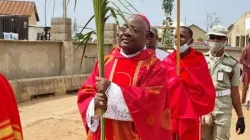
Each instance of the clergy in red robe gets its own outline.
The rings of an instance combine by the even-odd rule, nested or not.
[[[180,38],[181,42],[180,53],[181,57],[180,64],[180,74],[181,75],[177,76],[176,71],[176,51],[169,55],[162,63],[166,66],[168,77],[168,85],[170,97],[171,114],[172,126],[173,130],[172,131],[174,140],[178,139],[181,140],[201,140],[200,127],[200,117],[213,111],[215,102],[215,89],[212,82],[209,72],[207,64],[204,57],[202,53],[198,52],[188,46],[194,41],[192,40],[193,33],[191,29],[185,26],[181,26],[180,31]],[[175,39],[177,36],[175,34]],[[176,50],[176,45],[174,47]]]
[[[154,51],[150,50],[144,48],[146,40],[146,36],[149,30],[149,23],[146,17],[141,15],[134,15],[128,18],[128,25],[121,26],[119,30],[119,46],[114,49],[105,59],[105,77],[103,78],[98,77],[98,64],[96,64],[93,71],[78,92],[78,105],[87,134],[87,140],[100,140],[100,117],[95,115],[94,114],[95,109],[100,108],[107,109],[103,116],[106,124],[105,131],[106,140],[172,140],[171,135],[171,116],[169,105],[169,101],[166,84],[166,71],[160,61],[156,57]]]
[[[0,140],[22,140],[23,138],[20,120],[19,113],[17,107],[16,100],[14,94],[10,85],[3,75],[0,74]]]

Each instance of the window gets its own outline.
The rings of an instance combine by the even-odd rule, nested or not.
[[[239,47],[240,41],[240,37],[238,36],[236,36],[236,47]]]
[[[249,39],[249,35],[247,35],[246,38],[246,45],[249,45],[248,41]]]
[[[240,47],[244,47],[245,45],[245,36],[241,36],[241,42]]]

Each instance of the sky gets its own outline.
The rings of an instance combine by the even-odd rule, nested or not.
[[[190,0],[181,0],[181,22],[187,25],[195,24],[205,30],[207,29],[207,23],[206,25],[207,14],[216,13],[216,16],[220,18],[220,24],[227,27],[232,24],[236,22],[244,12],[250,12],[249,5],[250,7],[250,0]],[[161,25],[164,18],[164,14],[161,7],[162,3],[162,0],[133,0],[132,2],[135,8],[142,14],[148,17],[152,25]],[[69,4],[67,9],[67,13],[68,17],[72,18],[72,22],[76,19],[78,26],[83,26],[93,14],[93,9],[92,0],[78,0],[76,9],[74,11],[74,1],[76,0],[71,0]],[[35,1],[37,7],[40,20],[39,25],[44,26],[45,24],[45,0],[29,0],[31,1]],[[64,0],[55,0],[54,17],[62,17],[63,13],[62,2]],[[51,19],[53,14],[53,10],[54,0],[47,0],[47,25],[50,25]],[[171,17],[175,20],[176,18],[176,3]],[[90,28],[94,28],[95,24],[91,22]]]

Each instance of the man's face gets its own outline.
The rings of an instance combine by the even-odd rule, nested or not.
[[[227,40],[228,39],[224,36],[210,35],[209,37],[209,41],[212,42],[225,43]]]
[[[180,46],[182,46],[187,43],[188,43],[189,46],[192,42],[192,40],[190,39],[192,39],[189,34],[188,30],[187,30],[184,28],[180,28]],[[175,44],[177,44],[177,31],[175,34]]]
[[[147,39],[146,44],[147,48],[154,49],[156,48],[156,45],[158,38],[154,33],[150,32],[147,37]]]
[[[136,53],[137,52],[143,49],[145,45],[148,27],[144,20],[142,19],[138,16],[136,16],[129,18],[127,21],[130,26],[126,25],[126,24],[120,27],[119,30],[118,36],[119,46],[123,49],[125,53],[130,54]]]

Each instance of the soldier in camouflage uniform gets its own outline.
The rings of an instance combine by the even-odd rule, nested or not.
[[[211,48],[209,52],[205,54],[205,56],[211,76],[216,90],[216,99],[214,111],[207,115],[203,117],[202,122],[203,120],[203,125],[202,140],[230,140],[230,132],[232,113],[232,108],[233,106],[238,116],[238,120],[236,124],[236,132],[239,134],[243,134],[245,130],[245,125],[244,118],[242,110],[240,96],[239,92],[240,76],[240,65],[236,59],[232,57],[224,51],[224,47],[227,40],[227,29],[224,27],[219,25],[213,27],[209,33],[207,34],[208,38],[208,43]]]

